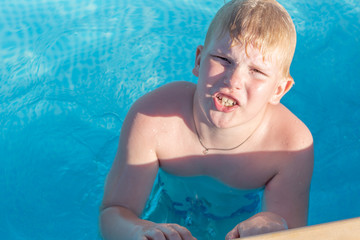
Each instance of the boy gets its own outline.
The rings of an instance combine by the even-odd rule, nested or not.
[[[264,204],[263,211],[230,227],[225,239],[231,239],[303,226],[307,224],[309,190],[313,165],[313,142],[311,134],[304,124],[279,102],[283,95],[289,91],[293,83],[289,70],[296,44],[295,28],[290,17],[284,8],[274,0],[233,0],[222,7],[214,18],[209,28],[204,45],[197,48],[193,74],[198,77],[198,84],[183,82],[170,83],[140,98],[131,108],[124,123],[115,160],[107,178],[100,219],[102,236],[106,239],[158,239],[163,240],[194,239],[189,230],[183,226],[171,223],[157,223],[139,218],[150,193],[159,168],[170,174],[178,176],[208,176],[236,189],[252,189],[264,187]],[[222,240],[226,236],[216,236]]]

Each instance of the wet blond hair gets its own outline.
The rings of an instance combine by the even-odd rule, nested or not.
[[[216,14],[209,27],[205,40],[204,47],[206,47],[214,36],[220,38],[229,33],[232,42],[232,46],[236,44],[243,44],[247,48],[249,44],[260,50],[264,58],[275,52],[277,53],[276,58],[282,68],[283,76],[290,77],[290,67],[295,50],[296,44],[296,33],[294,24],[290,16],[283,6],[274,0],[232,0],[224,5]]]

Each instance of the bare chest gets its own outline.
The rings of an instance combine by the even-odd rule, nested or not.
[[[235,188],[250,189],[263,187],[272,177],[276,175],[281,164],[281,153],[261,152],[251,152],[232,154],[219,152],[213,153],[210,152],[205,155],[197,148],[193,148],[189,147],[187,152],[185,151],[179,152],[180,149],[172,149],[174,154],[164,155],[163,158],[159,158],[160,167],[165,171],[174,175],[181,176],[210,176],[226,184]]]
[[[201,145],[197,136],[189,126],[177,124],[161,136],[161,140],[158,147],[157,154],[160,167],[165,171],[174,175],[181,176],[207,176],[212,177],[232,187],[246,189],[250,189],[263,187],[268,181],[278,173],[280,168],[284,161],[286,153],[278,151],[257,150],[260,149],[267,149],[262,146],[256,146],[260,141],[249,142],[248,146],[253,146],[242,149],[238,149],[234,151],[211,151],[207,154],[203,154],[204,149]]]

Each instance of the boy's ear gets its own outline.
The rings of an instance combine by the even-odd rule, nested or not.
[[[196,54],[195,63],[194,67],[192,71],[195,76],[198,77],[199,75],[199,71],[201,59],[201,53],[203,49],[203,46],[201,45],[199,45],[196,50]]]
[[[270,100],[270,103],[275,105],[279,103],[282,97],[290,90],[294,83],[294,81],[292,77],[284,77],[279,83],[273,95]]]

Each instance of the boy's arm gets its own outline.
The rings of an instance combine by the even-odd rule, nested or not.
[[[289,152],[279,172],[266,184],[265,195],[264,210],[277,214],[286,220],[288,228],[295,228],[305,226],[307,225],[308,216],[309,198],[310,186],[313,169],[313,163],[314,159],[313,154],[313,144],[306,149],[295,152]]]
[[[285,153],[286,155],[282,161],[281,167],[276,175],[266,184],[264,200],[264,212],[255,215],[247,220],[240,223],[227,235],[226,239],[230,239],[266,233],[304,226],[307,224],[309,197],[309,193],[313,167],[313,145],[310,146],[303,150]]]
[[[159,166],[156,154],[156,125],[158,121],[154,118],[140,113],[146,105],[142,99],[133,105],[126,118],[122,129],[117,153],[114,162],[106,180],[104,195],[101,208],[100,217],[100,231],[104,239],[126,239],[139,239],[143,240],[150,239],[172,239],[176,240],[181,239],[192,239],[190,232],[184,228],[174,224],[156,224],[149,221],[143,220],[138,217],[142,212],[152,188]]]

